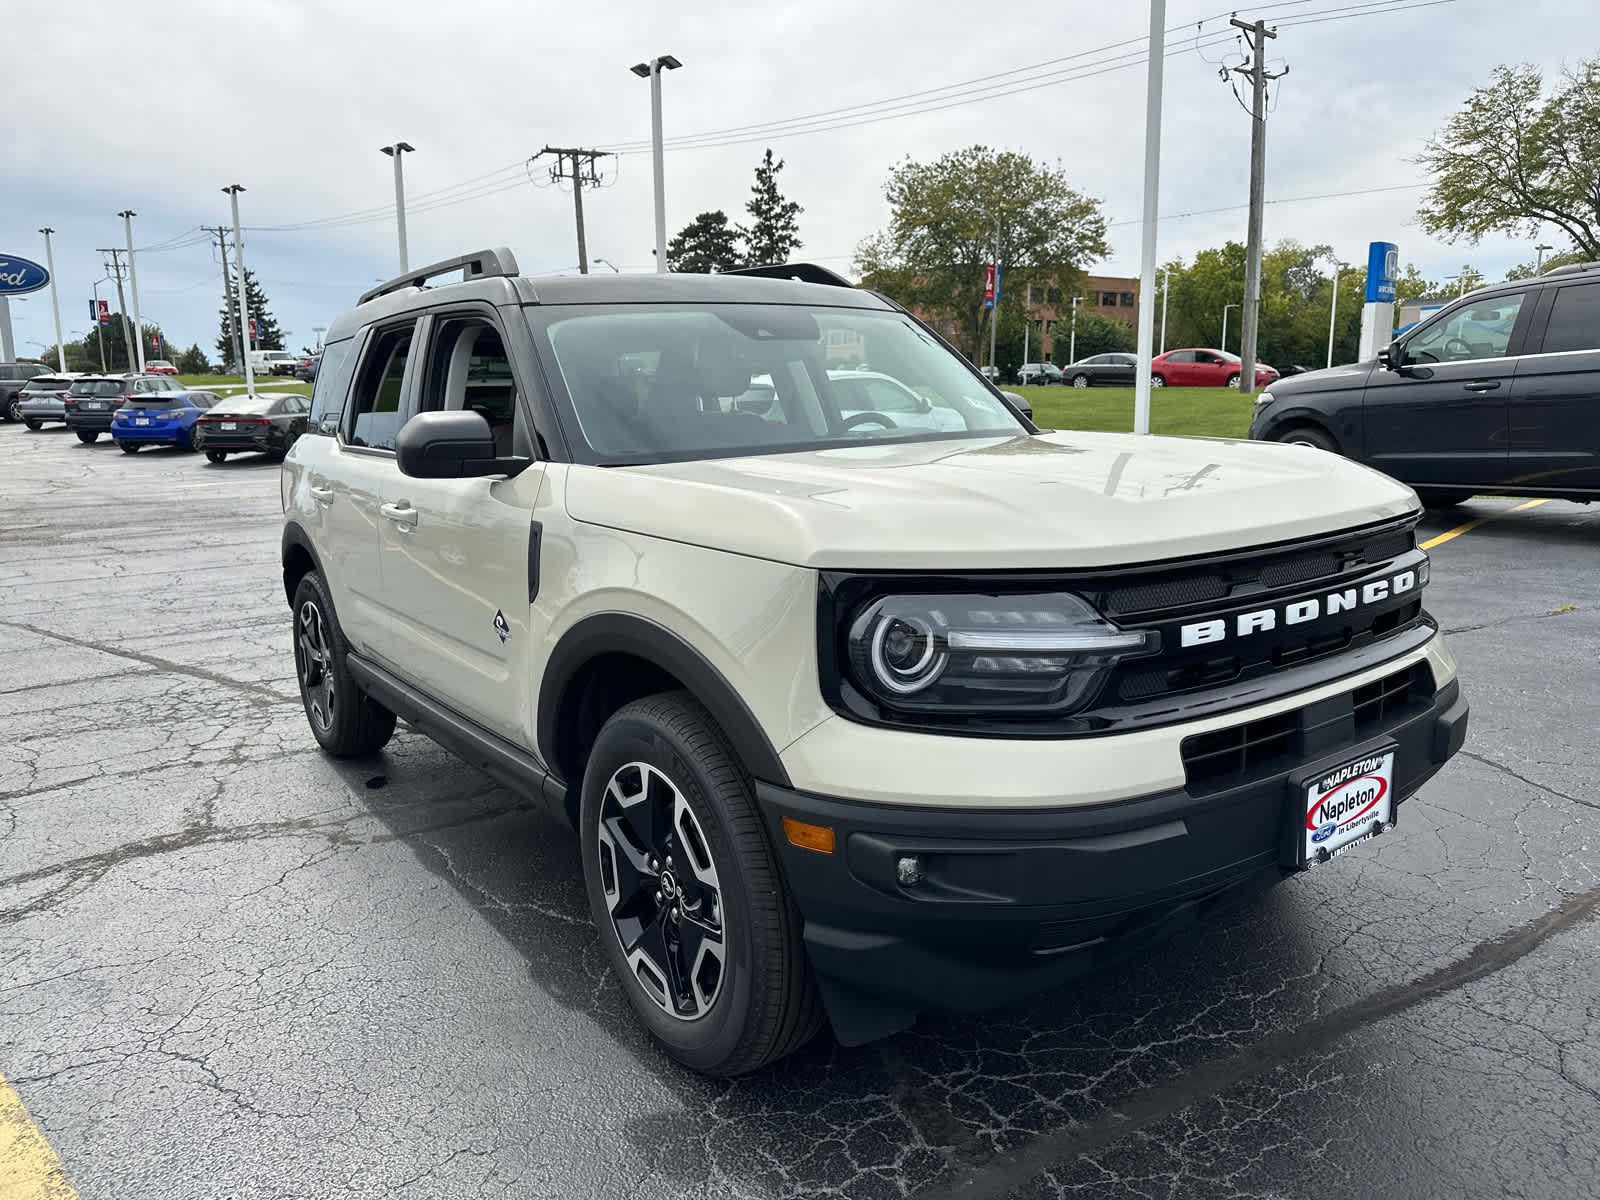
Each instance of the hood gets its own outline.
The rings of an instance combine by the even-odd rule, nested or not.
[[[868,570],[1058,569],[1133,564],[1299,539],[1401,516],[1418,507],[1410,488],[1341,457],[1307,447],[1232,440],[1062,432],[1045,435],[881,445],[633,467],[575,467],[568,475],[566,505],[576,520],[808,567]]]
[[[1374,359],[1363,362],[1316,370],[1288,376],[1281,376],[1273,382],[1270,389],[1275,397],[1292,395],[1302,390],[1325,391],[1364,386],[1377,364]]]

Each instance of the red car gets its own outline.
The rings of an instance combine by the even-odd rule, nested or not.
[[[1240,379],[1241,358],[1226,351],[1198,348],[1172,350],[1152,359],[1152,386],[1213,386],[1236,387]],[[1255,383],[1258,388],[1267,386],[1280,376],[1272,367],[1257,363]]]
[[[160,374],[176,376],[179,372],[176,366],[167,360],[148,360],[145,365],[145,372],[153,374]]]

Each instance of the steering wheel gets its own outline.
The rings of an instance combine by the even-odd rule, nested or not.
[[[1470,358],[1475,356],[1476,352],[1472,346],[1459,337],[1451,336],[1444,341],[1443,348],[1453,354],[1457,354],[1461,357]]]
[[[891,418],[885,414],[874,411],[863,411],[846,418],[843,422],[843,428],[847,430],[866,423],[879,423],[889,429],[895,429],[899,428],[898,424]]]

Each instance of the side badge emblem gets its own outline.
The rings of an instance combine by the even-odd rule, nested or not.
[[[502,612],[497,610],[493,619],[493,627],[502,645],[510,638],[510,628]]]

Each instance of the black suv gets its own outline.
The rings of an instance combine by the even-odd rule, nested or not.
[[[7,422],[21,421],[20,404],[20,394],[27,382],[36,377],[50,373],[50,368],[44,363],[0,363],[0,420]]]
[[[1399,337],[1372,361],[1278,380],[1257,399],[1251,438],[1304,444],[1342,453],[1411,485],[1427,505],[1448,505],[1477,494],[1515,494],[1589,501],[1600,497],[1600,262],[1558,267],[1538,277],[1494,285],[1457,300]]]

